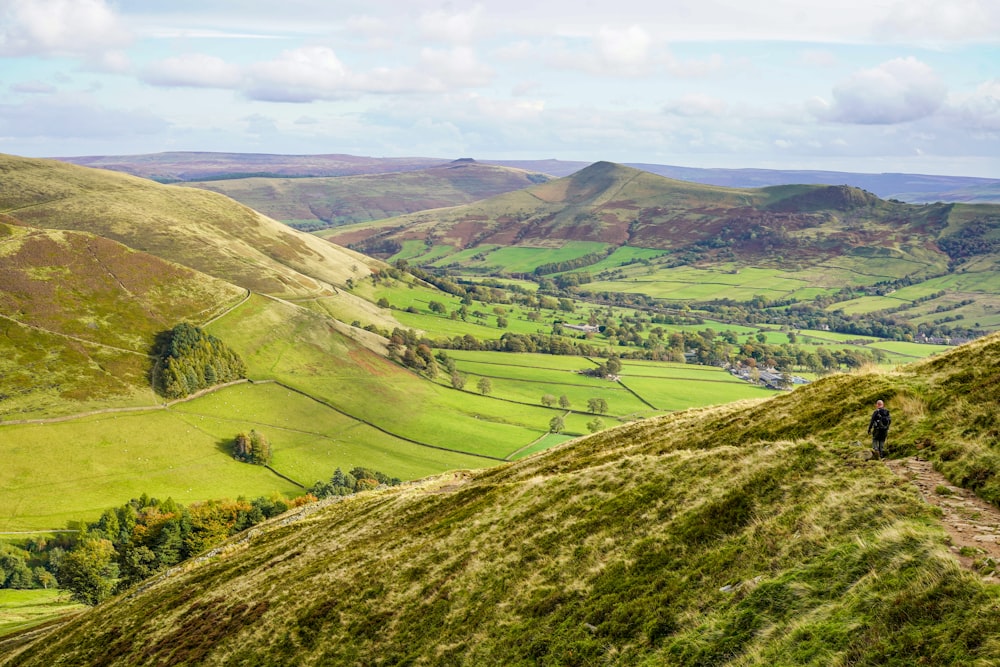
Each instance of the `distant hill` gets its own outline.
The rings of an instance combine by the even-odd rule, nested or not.
[[[125,156],[88,156],[56,158],[62,161],[85,166],[124,172],[162,182],[172,182],[215,179],[257,177],[309,177],[340,176],[417,170],[444,164],[450,160],[431,158],[373,158],[339,154],[317,155],[283,155],[248,153],[178,152]]]
[[[882,199],[870,192],[849,186],[797,185],[736,189],[674,180],[621,165],[599,162],[564,178],[471,204],[320,231],[319,236],[382,258],[465,275],[542,278],[600,300],[616,293],[633,293],[715,312],[755,301],[770,312],[748,315],[745,304],[738,306],[738,316],[809,328],[823,325],[826,312],[842,309],[845,317],[909,327],[915,336],[917,325],[944,325],[982,332],[1000,330],[1000,205],[944,203],[917,205]],[[796,317],[802,303],[814,316]]]
[[[187,182],[192,186],[221,193],[269,216],[301,229],[308,230],[385,218],[418,211],[469,203],[550,180],[549,176],[536,172],[480,163],[473,160],[457,160],[451,163],[415,170],[355,176],[301,178],[250,178]]]
[[[889,446],[894,456],[919,455],[936,461],[955,484],[967,484],[996,501],[995,408],[981,399],[1000,379],[1000,337],[996,336],[890,374],[836,375],[770,400],[691,411],[611,429],[516,463],[476,472],[456,473],[293,511],[76,618],[5,641],[8,665],[296,664],[661,664],[684,665],[883,664],[967,665],[1000,661],[1000,615],[992,563],[964,551],[971,568],[963,570],[933,509],[910,483],[879,462],[866,460],[865,429],[875,399],[884,398],[894,414]]]
[[[58,159],[82,165],[115,170],[167,182],[256,177],[298,177],[341,176],[412,171],[443,165],[451,161],[446,158],[378,158],[343,155],[288,155],[188,152],[169,152],[148,155],[68,157]],[[984,203],[1000,201],[1000,179],[916,174],[884,173],[878,174],[812,170],[734,169],[700,168],[644,163],[624,163],[628,166],[671,178],[698,183],[736,188],[748,188],[799,184],[849,185],[870,191],[884,199],[897,199],[911,203],[954,202]],[[491,164],[561,177],[568,176],[588,166],[589,162],[548,159],[530,160],[482,160],[482,164]]]
[[[887,252],[944,271],[950,259],[945,251],[926,242],[958,235],[970,219],[981,219],[991,230],[1000,224],[1000,206],[965,207],[951,204],[917,206],[883,200],[869,192],[848,186],[798,185],[751,189],[724,188],[674,180],[632,168],[602,161],[567,177],[465,206],[418,213],[326,232],[322,235],[335,243],[350,244],[366,252],[387,255],[407,241],[419,240],[429,245],[451,246],[454,253],[480,247],[488,252],[498,246],[543,246],[578,241],[695,253],[700,260],[732,260],[768,263],[780,254],[782,263],[815,261],[843,254]],[[446,263],[438,252],[435,261],[439,265]]]

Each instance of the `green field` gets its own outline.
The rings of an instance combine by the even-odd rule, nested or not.
[[[607,249],[607,244],[587,241],[567,241],[555,247],[525,247],[521,246],[503,247],[483,245],[447,256],[434,262],[437,267],[458,262],[466,269],[488,269],[493,271],[509,273],[530,273],[541,265],[575,259],[594,252],[601,252]],[[486,255],[483,259],[475,259],[479,253]]]
[[[611,291],[646,294],[653,297],[674,300],[706,300],[727,298],[747,301],[758,295],[763,295],[770,299],[782,298],[811,286],[806,280],[775,269],[749,268],[737,268],[701,269],[690,267],[662,268],[652,267],[635,268],[625,280],[596,281],[588,284],[587,288],[596,291]]]
[[[25,590],[0,589],[0,637],[16,632],[23,631],[70,613],[83,611],[86,607],[70,600],[69,595],[63,591],[47,589]]]
[[[5,461],[0,471],[0,531],[61,529],[70,521],[94,521],[103,510],[145,493],[162,498],[171,497],[183,504],[211,498],[269,495],[276,492],[294,495],[302,490],[262,467],[237,463],[226,448],[241,428],[235,425],[225,434],[205,428],[190,416],[171,409],[146,412],[97,415],[59,423],[0,426]]]
[[[495,395],[515,400],[539,403],[542,395],[566,396],[571,400],[570,410],[586,412],[588,398],[605,398],[609,409],[604,421],[610,426],[612,418],[626,419],[649,416],[659,411],[672,411],[745,399],[772,396],[775,392],[750,385],[719,368],[675,363],[625,360],[623,364],[619,382],[584,376],[575,371],[593,367],[593,363],[579,357],[560,357],[548,355],[512,355],[501,353],[455,351],[453,356],[458,362],[458,370],[470,373],[470,377],[491,377]]]

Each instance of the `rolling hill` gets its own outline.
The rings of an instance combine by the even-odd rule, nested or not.
[[[192,503],[222,496],[296,494],[338,468],[364,464],[408,480],[451,469],[480,467],[570,438],[549,432],[549,420],[567,411],[539,405],[533,388],[531,401],[496,398],[452,387],[447,376],[433,379],[386,359],[387,335],[400,326],[392,311],[358,295],[375,284],[390,284],[386,265],[285,226],[221,195],[53,161],[0,157],[0,413],[0,447],[5,463],[0,470],[0,532],[64,529],[69,521],[87,521],[107,507],[146,493]],[[191,322],[221,339],[245,361],[250,382],[176,402],[154,392],[156,339],[180,322]],[[235,463],[229,450],[236,433],[254,428],[267,433],[276,451],[271,469]],[[452,298],[427,283],[419,287],[421,298]],[[412,281],[393,288],[417,292]],[[584,416],[570,420],[582,433]]]
[[[937,238],[957,218],[954,205],[914,206],[884,201],[865,191],[845,186],[785,186],[757,189],[733,189],[692,184],[609,163],[597,163],[571,176],[462,207],[413,214],[327,232],[322,235],[335,242],[350,242],[365,248],[410,240],[453,246],[455,252],[488,245],[544,246],[569,241],[584,241],[677,251],[697,249],[708,256],[734,256],[738,259],[761,261],[777,253],[792,261],[839,255],[860,247],[898,248],[904,253],[924,253],[914,236]],[[995,224],[1000,208],[982,207],[974,210]],[[948,257],[937,251],[946,264]]]
[[[225,545],[70,620],[5,640],[3,665],[334,664],[772,665],[777,664],[989,664],[1000,659],[1000,597],[989,575],[997,565],[981,559],[968,571],[950,550],[937,515],[910,483],[865,456],[864,433],[874,399],[885,398],[894,416],[889,445],[892,456],[929,456],[952,480],[997,503],[996,406],[982,398],[1000,384],[1000,336],[995,335],[936,358],[889,373],[838,374],[776,398],[679,413],[612,429],[521,461],[476,472],[448,474],[406,486],[310,505],[244,533]]]
[[[867,290],[864,301],[849,306],[856,312],[907,311],[899,317],[920,324],[942,319],[941,312],[987,332],[1000,328],[1000,206],[956,204],[913,205],[883,200],[864,190],[845,186],[795,185],[743,190],[693,184],[606,162],[597,163],[568,177],[467,205],[424,212],[319,232],[325,238],[393,261],[404,259],[411,264],[460,273],[499,276],[580,273],[581,289],[593,293],[638,293],[676,303],[750,301],[754,294],[781,304],[818,303],[817,309],[830,308],[845,287]],[[775,272],[772,279],[757,282],[757,291],[734,292],[728,275],[763,270]],[[676,289],[690,278],[677,275],[681,270],[700,272],[701,290]]]
[[[207,322],[255,292],[291,299],[332,299],[342,302],[344,311],[391,324],[391,316],[375,316],[372,304],[336,288],[348,279],[365,277],[378,262],[296,231],[215,193],[165,186],[129,176],[49,161],[0,156],[0,235],[4,260],[0,273],[0,320],[7,334],[3,339],[5,372],[0,377],[0,417],[62,415],[85,408],[147,405],[154,402],[149,386],[149,357],[156,334],[181,321]],[[368,334],[340,324],[340,330],[377,349],[383,345]]]
[[[86,156],[57,158],[71,163],[120,171],[164,182],[174,182],[261,177],[272,178],[342,176],[365,174],[403,172],[435,167],[449,161],[443,158],[379,158],[344,155],[290,155],[195,152],[168,152],[155,154],[122,156]],[[812,170],[796,170],[699,168],[647,163],[626,163],[628,166],[675,179],[697,183],[735,188],[753,188],[793,184],[844,184],[868,190],[885,199],[898,199],[912,203],[937,202],[1000,202],[1000,180],[987,178],[897,173],[860,173]],[[525,160],[481,160],[481,164],[489,164],[559,177],[568,176],[588,166],[588,162],[547,159]]]
[[[312,155],[290,155],[202,152],[188,151],[125,156],[88,156],[57,158],[63,161],[89,167],[114,170],[163,182],[171,182],[260,176],[279,177],[303,177],[346,176],[373,173],[396,172],[422,169],[440,165],[448,160],[433,158],[372,158],[340,154]]]
[[[369,258],[315,240],[216,193],[157,185],[146,180],[112,172],[81,168],[54,161],[0,156],[0,211],[26,225],[48,229],[66,229],[89,232],[249,289],[278,296],[299,297],[327,293],[353,275],[352,265],[368,271]]]
[[[417,170],[354,176],[299,178],[251,178],[204,181],[189,181],[188,185],[221,193],[271,217],[301,229],[314,229],[385,218],[418,211],[469,203],[550,180],[548,175],[481,163],[470,160],[457,160],[450,163]]]

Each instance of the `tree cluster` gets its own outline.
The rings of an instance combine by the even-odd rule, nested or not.
[[[58,585],[69,590],[75,599],[89,605],[97,604],[116,592],[123,590],[185,559],[218,545],[227,537],[300,504],[315,500],[309,495],[289,501],[279,497],[266,498],[210,501],[184,506],[170,499],[163,501],[144,495],[117,508],[106,510],[96,522],[86,524],[76,536],[61,534],[54,538],[36,537],[19,547],[8,545],[0,547],[0,580],[7,588],[49,588]]]
[[[191,324],[181,323],[166,333],[163,343],[162,367],[160,373],[160,384],[163,394],[170,398],[181,398],[202,389],[246,377],[246,367],[241,358],[218,338]]]
[[[249,433],[241,433],[236,436],[233,445],[233,457],[237,460],[258,465],[270,465],[272,458],[272,450],[268,438],[263,434],[252,429]]]
[[[362,467],[355,467],[345,474],[339,466],[328,481],[318,481],[309,489],[309,493],[318,498],[325,498],[333,496],[344,496],[375,488],[382,485],[391,486],[397,486],[403,482],[398,478],[390,477],[383,473]]]
[[[597,263],[604,259],[614,252],[617,248],[613,246],[604,251],[589,253],[577,258],[548,263],[540,265],[534,269],[533,274],[537,276],[570,271]]]

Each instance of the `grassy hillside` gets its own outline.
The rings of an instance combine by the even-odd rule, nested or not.
[[[897,456],[918,452],[935,460],[950,477],[996,500],[996,406],[982,400],[1000,381],[1000,339],[997,335],[892,374],[836,375],[775,399],[686,412],[612,429],[525,460],[475,473],[454,474],[301,510],[231,541],[228,546],[39,636],[18,649],[13,641],[3,665],[95,664],[447,664],[656,665],[893,664],[984,665],[1000,661],[1000,593],[976,573],[962,569],[947,548],[945,533],[914,488],[878,462],[863,460],[860,446],[874,399],[884,398],[895,416],[888,448]]]
[[[292,297],[331,293],[331,285],[340,285],[355,274],[367,275],[370,260],[359,254],[336,247],[300,233],[214,192],[164,186],[126,175],[74,166],[49,160],[35,160],[0,155],[0,212],[28,226],[89,232],[254,291]]]
[[[353,176],[301,178],[252,178],[189,182],[188,185],[221,193],[271,217],[301,229],[315,229],[386,218],[423,210],[465,204],[549,180],[547,175],[463,160],[422,170]]]
[[[149,404],[156,402],[150,388],[151,348],[156,335],[183,320],[204,321],[239,302],[246,290],[101,237],[82,232],[46,230],[0,223],[0,329],[5,333],[0,339],[0,420],[79,411],[95,406]]]
[[[705,259],[741,259],[769,263],[779,254],[786,263],[832,258],[859,247],[893,249],[901,258],[928,259],[911,237],[918,233],[933,239],[964,216],[951,205],[914,206],[880,199],[865,191],[845,186],[797,185],[752,189],[733,189],[678,181],[603,161],[567,177],[467,206],[410,215],[324,233],[324,237],[341,244],[350,243],[379,252],[410,239],[424,240],[428,246],[446,245],[458,250],[490,245],[538,247],[558,246],[568,241],[590,241],[608,244],[699,253]],[[995,228],[1000,208],[983,206],[969,209],[974,217],[988,219]],[[930,270],[946,268],[948,256],[938,250],[941,265]]]

